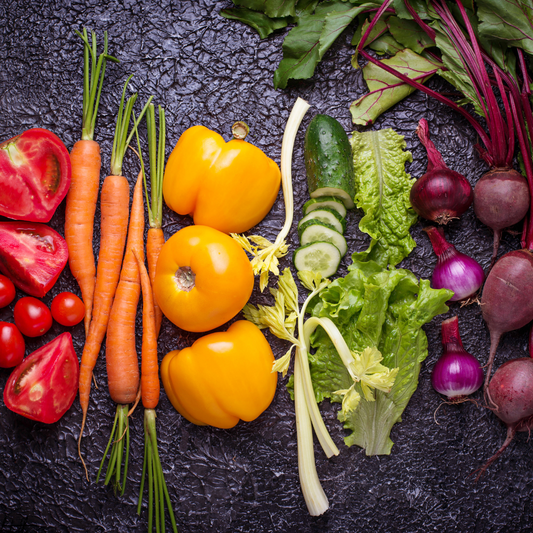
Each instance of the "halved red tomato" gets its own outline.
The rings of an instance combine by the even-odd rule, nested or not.
[[[4,403],[11,410],[28,418],[50,424],[60,419],[71,406],[78,390],[79,362],[73,346],[71,333],[63,333],[47,344],[32,353],[19,365],[12,371],[4,389]]]
[[[15,286],[30,295],[41,298],[46,294],[55,283],[66,264],[68,259],[68,248],[65,240],[53,229],[43,224],[24,222],[0,222],[0,271],[13,281]]]
[[[71,165],[68,150],[60,139],[53,133],[45,129],[35,128],[27,131],[0,144],[0,214],[13,219],[37,222],[48,222],[69,189],[71,178]]]

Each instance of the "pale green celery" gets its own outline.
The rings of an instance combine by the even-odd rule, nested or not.
[[[298,98],[293,107],[286,125],[282,142],[281,157],[281,178],[284,197],[286,216],[285,222],[274,243],[259,235],[252,235],[248,237],[236,234],[230,234],[245,250],[253,256],[251,263],[255,275],[260,275],[260,291],[264,290],[268,283],[269,271],[279,277],[279,259],[287,254],[288,250],[286,239],[292,225],[294,213],[294,203],[292,181],[292,156],[296,135],[302,120],[310,106],[305,100]]]
[[[309,513],[313,516],[318,516],[324,513],[329,507],[329,502],[320,483],[316,469],[313,442],[312,427],[308,409],[309,405],[307,402],[304,390],[305,388],[302,377],[302,367],[307,366],[303,363],[299,347],[296,348],[294,375],[294,396],[297,434],[298,466],[299,477],[302,491]]]

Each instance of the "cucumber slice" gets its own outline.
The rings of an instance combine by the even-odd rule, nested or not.
[[[314,242],[301,247],[295,250],[293,257],[294,264],[297,270],[304,271],[320,272],[323,277],[329,277],[335,274],[337,271],[342,257],[339,251],[333,244],[326,242]]]
[[[314,117],[307,128],[304,145],[306,170],[309,192],[312,198],[328,195],[334,195],[342,199],[344,205],[348,208],[354,207],[355,187],[355,182],[352,152],[348,136],[339,122],[331,116],[320,114]]]
[[[346,222],[344,218],[335,210],[330,208],[325,207],[311,211],[308,215],[301,219],[298,225],[298,231],[305,222],[311,219],[315,219],[321,222],[329,224],[335,227],[338,232],[344,234],[346,227]]]
[[[318,198],[312,198],[304,204],[303,208],[304,216],[308,215],[312,210],[320,209],[325,207],[333,209],[337,211],[341,216],[345,219],[347,210],[344,204],[340,198],[333,196],[323,196]]]
[[[332,226],[326,223],[311,219],[303,224],[299,230],[299,234],[301,245],[304,245],[315,242],[329,242],[336,246],[343,257],[347,250],[347,244],[344,236],[340,233]]]

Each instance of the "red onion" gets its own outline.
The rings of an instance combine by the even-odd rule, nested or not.
[[[454,246],[446,241],[443,233],[442,228],[428,227],[424,229],[427,233],[438,259],[437,263],[432,276],[431,284],[432,288],[437,289],[445,288],[454,291],[454,296],[449,300],[454,301],[458,301],[466,299],[474,295],[482,286],[484,279],[484,271],[479,263],[465,254],[458,252]]]
[[[458,326],[458,317],[455,316],[442,322],[441,329],[444,352],[435,365],[431,377],[433,388],[453,401],[460,400],[478,390],[483,382],[483,371],[477,359],[472,355],[465,351],[460,338]]]
[[[410,201],[413,208],[418,215],[426,219],[442,224],[447,224],[452,218],[457,218],[468,209],[473,200],[473,191],[471,186],[464,176],[448,168],[444,162],[441,155],[430,139],[427,119],[421,119],[416,131],[428,154],[428,165],[426,173],[413,184],[410,194]]]

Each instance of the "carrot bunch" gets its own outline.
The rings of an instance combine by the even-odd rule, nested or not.
[[[137,93],[130,97],[124,106],[126,91],[131,75],[124,86],[118,114],[111,159],[111,171],[104,181],[101,193],[101,237],[91,322],[80,364],[79,393],[83,416],[78,443],[78,452],[88,477],[87,471],[81,455],[81,440],[87,416],[92,374],[112,313],[112,307],[124,305],[121,299],[134,298],[134,291],[121,290],[115,298],[115,294],[121,273],[121,268],[128,229],[129,201],[130,192],[128,180],[122,174],[122,164],[126,148],[151,99],[147,103],[129,135],[128,132],[133,106],[137,98]],[[122,407],[117,409],[118,433],[122,429],[128,438],[127,410]],[[138,389],[138,374],[125,373],[124,378],[118,380],[121,388],[124,381],[129,380],[128,388]],[[137,222],[130,224],[132,233],[138,240],[138,217],[133,217]],[[125,283],[131,283],[131,262],[124,274]],[[111,396],[114,397],[117,380],[109,382]],[[120,369],[125,363],[120,359],[114,364]],[[114,462],[117,471],[120,479],[120,463]],[[111,320],[112,326],[121,329],[116,320]],[[137,302],[134,303],[135,311],[132,316],[134,325]],[[139,185],[142,212],[142,189]],[[120,433],[118,445],[124,443]],[[114,341],[114,345],[122,344],[122,340]],[[108,331],[108,335],[117,335],[114,331]],[[140,246],[138,242],[128,247]],[[142,248],[142,230],[140,239]],[[117,394],[121,402],[123,397]]]
[[[84,43],[84,74],[83,99],[82,138],[75,143],[70,155],[72,171],[71,184],[66,200],[65,223],[65,237],[69,252],[69,265],[73,275],[79,284],[85,308],[85,333],[87,338],[91,319],[96,272],[93,248],[93,235],[94,219],[100,180],[101,161],[99,144],[94,139],[95,124],[106,67],[106,60],[119,61],[107,53],[108,45],[107,32],[104,33],[104,52],[96,59],[96,34],[92,31],[92,44],[88,42],[88,31],[84,28],[82,33],[75,31]]]

